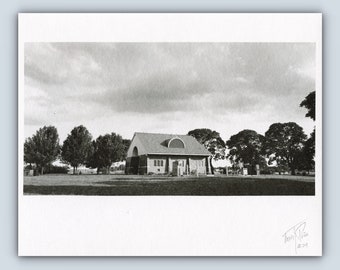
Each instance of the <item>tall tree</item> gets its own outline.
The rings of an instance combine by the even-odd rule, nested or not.
[[[316,92],[314,91],[312,92],[310,92],[300,104],[300,107],[304,107],[308,110],[306,114],[306,117],[309,117],[315,121],[315,100]]]
[[[93,169],[97,168],[97,174],[99,174],[99,170],[102,169],[99,167],[98,156],[98,152],[96,140],[93,140],[89,149],[89,154],[85,163],[86,167],[93,168]]]
[[[314,138],[315,133],[313,132],[312,132],[310,137],[304,142],[300,155],[298,155],[297,164],[297,169],[301,170],[305,170],[309,172],[309,171],[313,169],[315,165],[314,157],[315,153],[315,136]]]
[[[35,164],[35,158],[36,152],[34,143],[32,139],[30,137],[26,139],[24,145],[24,161],[30,165],[30,168],[34,162]]]
[[[313,131],[310,135],[310,136],[306,141],[304,145],[302,158],[303,162],[302,164],[303,168],[304,169],[308,171],[314,167],[315,161],[314,163],[315,149],[315,126],[313,130]],[[308,110],[306,114],[306,117],[310,117],[314,122],[315,120],[315,100],[316,92],[314,91],[310,93],[309,93],[302,102],[301,101],[300,107],[304,107]]]
[[[249,164],[252,168],[252,172],[254,172],[257,164],[261,165],[265,162],[262,153],[263,146],[265,139],[264,137],[253,130],[243,130],[238,133],[230,137],[230,138],[226,143],[229,149],[229,153],[227,157],[228,157],[233,164],[241,162],[245,164]]]
[[[122,137],[120,135],[113,133],[107,134],[103,136],[99,136],[93,144],[93,152],[90,164],[93,168],[95,166],[98,168],[106,168],[107,173],[110,173],[110,168],[113,162],[122,161],[125,157],[125,151],[126,145],[124,145]]]
[[[84,126],[80,125],[80,126],[73,128],[71,132],[67,137],[63,143],[61,156],[63,161],[73,167],[73,173],[75,174],[80,164],[85,164],[88,159],[91,149],[92,137],[88,130]]]
[[[44,126],[38,130],[31,138],[26,139],[24,146],[24,161],[31,164],[34,162],[42,175],[44,173],[44,169],[54,161],[55,161],[58,156],[60,149],[59,142],[59,138],[57,130],[54,126]]]
[[[188,135],[195,137],[198,141],[199,142],[205,146],[206,148],[212,155],[210,158],[210,165],[212,174],[214,174],[214,169],[212,163],[212,159],[218,160],[219,159],[224,159],[225,157],[225,144],[220,135],[217,131],[210,130],[210,129],[203,128],[201,129],[195,129],[188,132]]]
[[[265,139],[266,139],[264,148],[268,156],[275,155],[275,158],[279,166],[283,166],[287,165],[290,169],[292,174],[295,174],[295,169],[299,168],[299,157],[303,148],[306,138],[307,137],[303,131],[302,127],[292,121],[287,123],[276,123],[271,125],[268,130],[265,134]]]
[[[124,150],[124,154],[123,159],[126,159],[127,155],[127,152],[129,147],[131,143],[131,140],[129,139],[123,139]]]

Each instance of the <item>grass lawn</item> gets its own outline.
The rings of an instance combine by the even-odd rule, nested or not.
[[[24,194],[31,195],[211,195],[226,196],[249,195],[315,195],[315,186],[314,177],[303,177],[286,176],[240,177],[236,176],[202,177],[169,177],[151,176],[86,175],[46,175],[35,177],[24,177]]]

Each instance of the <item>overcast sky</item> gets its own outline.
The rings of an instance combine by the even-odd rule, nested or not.
[[[224,140],[244,129],[253,129],[263,135],[272,123],[293,121],[302,126],[308,135],[312,130],[315,123],[305,116],[307,110],[298,106],[308,93],[315,90],[315,45],[311,43],[25,43],[25,137],[31,136],[39,128],[45,125],[53,125],[57,127],[61,143],[74,126],[83,124],[95,138],[101,134],[113,132],[119,133],[125,138],[131,139],[135,131],[180,134],[186,134],[189,130],[197,128],[209,128],[219,132]]]

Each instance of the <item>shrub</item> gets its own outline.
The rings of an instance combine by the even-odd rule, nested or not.
[[[193,170],[191,170],[190,174],[192,175],[196,175],[197,174],[197,170],[195,169]]]

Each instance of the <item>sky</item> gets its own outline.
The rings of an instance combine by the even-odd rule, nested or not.
[[[224,141],[244,129],[252,129],[263,135],[273,123],[295,122],[302,126],[307,136],[313,131],[314,122],[305,116],[307,110],[299,106],[304,97],[315,90],[315,43],[310,43],[25,43],[24,64],[25,85],[24,90],[24,110],[25,138],[33,135],[38,128],[51,124],[57,128],[61,144],[75,126],[84,125],[90,132],[94,139],[107,133],[115,132],[130,140],[135,132],[146,132],[180,134],[187,134],[190,130],[198,128],[208,128],[218,131]]]

